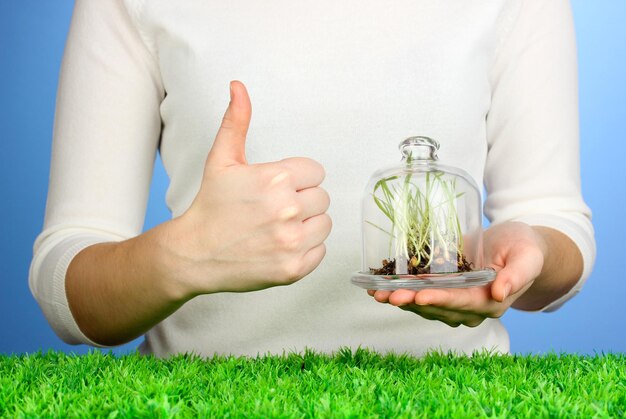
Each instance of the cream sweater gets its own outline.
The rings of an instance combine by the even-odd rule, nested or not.
[[[571,11],[567,0],[397,0],[233,1],[183,0],[77,0],[65,53],[59,87],[48,200],[44,228],[36,241],[30,275],[30,287],[55,332],[67,342],[93,344],[79,329],[68,308],[64,285],[67,266],[80,249],[98,242],[122,240],[141,233],[155,156],[158,150],[171,181],[166,200],[174,218],[187,209],[198,190],[205,159],[228,101],[228,81],[239,78],[248,86],[254,110],[247,143],[248,161],[256,163],[296,156],[312,157],[324,165],[328,175],[323,185],[332,198],[330,214],[334,222],[324,261],[311,275],[293,285],[248,293],[223,293],[197,297],[147,333],[140,350],[162,356],[179,352],[248,354],[313,349],[330,352],[344,345],[418,354],[433,348],[467,352],[482,348],[509,351],[509,336],[499,320],[487,320],[477,328],[454,328],[375,301],[348,281],[352,271],[360,269],[360,198],[372,170],[398,161],[397,142],[410,135],[426,135],[441,141],[440,161],[465,169],[486,189],[485,213],[492,223],[514,220],[556,228],[571,237],[584,255],[584,273],[575,289],[544,309],[554,310],[579,290],[593,266],[595,251],[590,212],[580,196],[576,56]]]

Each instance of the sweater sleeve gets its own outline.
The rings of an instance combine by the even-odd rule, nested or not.
[[[140,233],[143,225],[153,167],[161,129],[159,108],[164,92],[155,58],[144,43],[139,29],[122,0],[95,1],[91,0],[76,0],[61,69],[57,98],[52,150],[50,181],[43,229],[35,242],[29,277],[29,286],[48,321],[59,337],[71,344],[84,343],[98,346],[80,331],[69,309],[65,289],[66,271],[73,257],[86,247],[101,242],[124,240]]]
[[[568,0],[522,0],[520,9],[498,51],[491,76],[492,90],[492,104],[487,118],[488,154],[485,170],[485,185],[487,193],[484,213],[493,224],[511,220],[521,221],[531,225],[551,227],[569,236],[578,247],[583,257],[584,267],[582,275],[576,285],[565,295],[544,307],[542,311],[554,311],[579,291],[590,274],[595,258],[595,244],[590,210],[582,199],[580,180],[577,77],[577,60],[572,13]]]

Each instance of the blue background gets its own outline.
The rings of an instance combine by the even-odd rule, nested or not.
[[[555,351],[586,353],[626,351],[626,303],[626,250],[619,240],[626,238],[626,160],[626,24],[626,2],[619,0],[573,0],[579,50],[582,172],[584,197],[593,210],[598,252],[595,269],[581,294],[554,314],[532,314],[510,310],[503,318],[511,334],[512,350],[521,353]],[[58,71],[71,14],[73,1],[1,0],[0,5],[0,172],[0,284],[0,353],[27,352],[50,348],[83,353],[89,348],[66,345],[54,335],[29,291],[27,278],[33,243],[42,226],[47,188],[52,127]],[[163,201],[167,180],[160,162],[156,166],[146,223],[148,227],[170,218]],[[119,354],[134,349],[137,341],[114,350]]]

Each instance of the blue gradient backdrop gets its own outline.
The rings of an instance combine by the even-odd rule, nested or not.
[[[503,318],[511,333],[512,350],[519,353],[557,351],[588,353],[615,351],[626,352],[626,303],[626,248],[626,218],[623,211],[626,207],[626,27],[623,22],[626,15],[626,2],[619,0],[573,0],[577,29],[580,69],[581,136],[583,193],[594,213],[598,253],[595,270],[581,294],[555,314],[535,314],[510,311]],[[65,345],[52,332],[29,291],[27,280],[33,242],[42,225],[46,196],[51,138],[57,77],[73,1],[1,0],[0,8],[0,221],[0,353],[17,353],[53,349],[83,353],[89,348]],[[163,201],[167,179],[159,162],[156,167],[146,224],[148,228],[170,217]],[[119,353],[132,350],[138,343],[134,342],[114,350]]]

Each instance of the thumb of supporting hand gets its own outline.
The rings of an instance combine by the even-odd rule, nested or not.
[[[509,253],[506,257],[504,267],[498,271],[497,276],[491,287],[492,298],[497,301],[502,302],[511,295],[526,291],[540,274],[544,263],[542,253],[537,249],[524,247]]]
[[[230,84],[230,103],[225,113],[221,124],[207,159],[207,165],[215,167],[224,167],[241,164],[246,164],[245,149],[245,143],[251,117],[251,102],[247,91],[243,83],[233,80]]]

